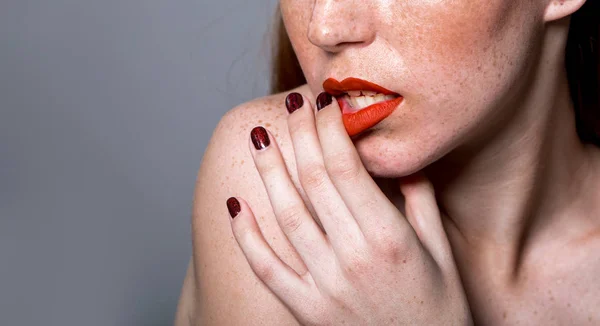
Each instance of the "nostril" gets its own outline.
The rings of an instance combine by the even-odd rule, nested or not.
[[[323,49],[324,50],[330,52],[338,52],[347,47],[360,46],[366,44],[365,42],[361,41],[350,41],[345,39],[339,32],[327,31],[323,31],[321,32],[309,33],[309,39],[312,44]]]
[[[322,21],[316,23],[313,21],[309,26],[308,37],[309,41],[314,45],[328,52],[339,52],[346,48],[360,46],[368,45],[372,40],[373,31],[365,25],[366,26],[358,26],[359,22],[354,22],[346,24],[339,24],[340,26],[331,27],[327,22]]]
[[[365,42],[342,42],[336,45],[338,47],[343,47],[358,46],[366,44]]]

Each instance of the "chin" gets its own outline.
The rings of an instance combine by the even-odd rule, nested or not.
[[[355,146],[363,164],[371,176],[381,178],[397,178],[407,176],[415,173],[421,170],[434,161],[433,155],[423,152],[423,149],[411,148],[410,143],[402,140],[394,140],[384,136],[378,136],[377,132],[373,132],[354,139]]]

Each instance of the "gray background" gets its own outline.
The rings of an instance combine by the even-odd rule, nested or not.
[[[189,221],[195,178],[205,146],[220,117],[230,108],[246,100],[267,94],[268,31],[276,1],[136,0],[0,0],[0,325],[171,325],[191,249]]]

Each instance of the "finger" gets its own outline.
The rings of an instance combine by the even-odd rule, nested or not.
[[[333,183],[368,240],[379,237],[383,229],[393,232],[410,226],[398,210],[382,191],[370,175],[362,163],[357,151],[344,126],[341,111],[337,102],[333,99],[325,102],[329,105],[323,105],[321,110],[317,114],[316,122],[318,134],[322,148],[326,169]],[[321,98],[331,96],[322,92]]]
[[[319,218],[335,253],[339,256],[348,251],[355,251],[358,245],[364,244],[364,237],[359,227],[329,177],[324,163],[319,140],[316,130],[314,112],[309,102],[298,93],[291,93],[286,101],[286,105],[290,106],[289,99],[293,96],[301,96],[296,102],[302,101],[303,105],[298,107],[294,110],[288,109],[291,113],[288,117],[288,128],[294,149],[299,181]]]
[[[233,234],[255,275],[283,302],[290,307],[297,307],[302,306],[311,295],[310,274],[308,273],[302,277],[296,273],[293,269],[284,263],[275,253],[265,240],[261,231],[250,208],[244,200],[232,197],[227,200],[227,206],[231,216],[231,222]]]
[[[449,243],[442,223],[439,209],[435,197],[435,193],[432,185],[422,172],[400,179],[400,189],[405,198],[406,215],[411,225],[420,241],[440,266],[447,266],[448,260],[452,255]]]
[[[325,273],[327,273],[326,266],[331,266],[333,255],[325,236],[314,220],[296,189],[290,177],[278,146],[273,137],[264,127],[255,127],[251,133],[251,144],[249,144],[255,164],[267,192],[275,216],[281,229],[301,257],[309,271],[318,279]]]

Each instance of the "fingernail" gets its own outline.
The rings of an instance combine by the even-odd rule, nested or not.
[[[292,113],[301,107],[302,107],[303,103],[303,98],[301,94],[294,92],[289,94],[288,94],[285,101],[286,107],[288,111],[290,114]]]
[[[256,149],[259,150],[263,149],[269,146],[270,144],[270,140],[267,132],[263,127],[259,126],[254,128],[251,132],[251,139]]]
[[[329,93],[325,92],[323,92],[319,94],[316,101],[317,107],[317,108],[319,111],[321,110],[332,103],[332,97]]]
[[[235,218],[240,212],[241,211],[241,207],[239,201],[234,197],[232,197],[227,200],[227,207],[231,218]]]

